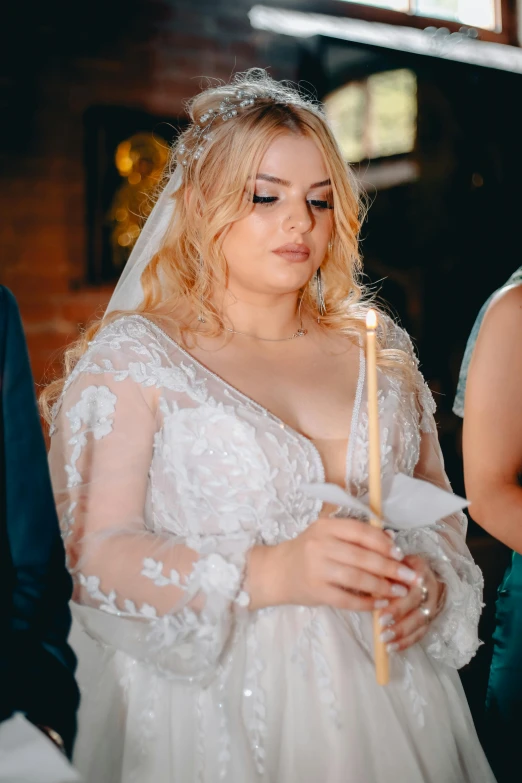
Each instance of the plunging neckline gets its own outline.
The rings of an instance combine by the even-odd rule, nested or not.
[[[206,373],[212,377],[232,393],[237,395],[260,411],[263,416],[269,417],[284,431],[288,432],[300,441],[306,443],[313,451],[321,471],[320,483],[325,483],[326,477],[325,463],[319,450],[312,439],[293,427],[260,403],[227,381],[220,375],[212,370],[188,351],[176,340],[166,332],[153,321],[139,314],[135,314],[130,317],[140,320],[149,325],[158,332],[183,354],[186,358],[202,371]],[[358,375],[355,395],[347,442],[345,460],[345,489],[349,488],[352,471],[353,452],[355,444],[354,435],[362,400],[362,395],[364,384],[366,362],[364,352],[361,345],[359,345]]]

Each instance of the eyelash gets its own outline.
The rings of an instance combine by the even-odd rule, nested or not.
[[[320,200],[314,199],[307,202],[314,208],[322,210],[333,209],[333,205],[326,200]],[[268,206],[276,202],[279,199],[276,197],[265,197],[254,194],[253,199],[253,203]]]

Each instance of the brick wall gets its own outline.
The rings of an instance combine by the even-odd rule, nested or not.
[[[295,46],[289,38],[274,47],[274,37],[252,30],[246,14],[253,3],[244,0],[114,0],[93,0],[80,11],[78,21],[71,18],[70,5],[64,2],[11,4],[4,28],[3,52],[5,59],[0,72],[0,110],[7,120],[0,128],[0,282],[11,288],[20,304],[36,382],[40,383],[55,370],[62,347],[75,337],[80,326],[102,311],[112,291],[109,287],[95,288],[84,285],[86,254],[82,115],[92,105],[124,106],[145,110],[157,115],[174,116],[182,112],[183,102],[197,91],[204,75],[228,80],[232,72],[256,65],[269,66],[274,77],[295,77]]]

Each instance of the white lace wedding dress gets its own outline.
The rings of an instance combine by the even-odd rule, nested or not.
[[[70,376],[55,412],[50,461],[70,567],[75,579],[76,648],[82,697],[75,761],[89,783],[215,783],[390,783],[489,783],[494,780],[479,745],[456,669],[466,663],[478,648],[477,627],[481,606],[482,578],[465,545],[465,519],[461,514],[442,521],[435,527],[398,535],[405,551],[425,553],[447,585],[448,603],[421,644],[391,658],[392,684],[377,686],[371,650],[371,615],[320,608],[285,606],[249,613],[243,585],[245,554],[257,542],[272,544],[295,536],[318,517],[321,503],[300,493],[300,483],[325,481],[320,455],[311,442],[201,365],[151,322],[139,316],[125,316],[100,331]],[[395,378],[379,373],[383,475],[401,471],[447,486],[433,418],[434,403],[419,373],[417,393],[406,392]],[[366,492],[368,452],[363,351],[346,464],[346,483],[354,494]],[[413,353],[408,337],[392,326],[388,345]]]

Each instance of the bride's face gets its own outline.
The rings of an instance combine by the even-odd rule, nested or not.
[[[248,215],[232,224],[225,237],[223,248],[228,267],[228,286],[235,293],[245,292],[271,294],[296,292],[307,283],[321,263],[326,253],[333,223],[332,196],[328,176],[321,152],[311,139],[289,133],[277,137],[269,146],[262,160],[256,180],[247,184],[247,197],[254,201],[254,207]]]

